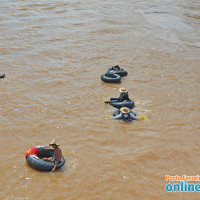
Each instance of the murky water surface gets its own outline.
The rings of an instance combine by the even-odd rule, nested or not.
[[[200,108],[200,2],[196,0],[168,0],[164,1],[152,0],[147,1],[131,0],[122,1],[116,0],[107,1],[45,0],[0,0],[0,74],[6,73],[6,78],[0,80],[0,102],[1,106],[0,119],[0,144],[1,148],[0,161],[0,199],[7,200],[64,199],[80,199],[84,200],[103,199],[107,200],[158,199],[199,199],[199,193],[166,193],[165,188],[165,175],[183,175],[194,176],[199,174],[200,136],[199,114]],[[37,171],[29,167],[25,160],[25,154],[28,149],[37,145],[47,145],[52,139],[56,139],[60,144],[66,160],[66,165],[54,174]],[[111,97],[119,97],[119,87],[124,87],[128,89],[130,98],[134,100],[136,105],[135,111],[138,116],[146,115],[148,120],[140,120],[129,123],[107,119],[106,115],[112,115],[114,108],[103,103]],[[128,71],[128,76],[123,78],[120,84],[109,84],[101,81],[100,76],[111,66],[118,64]]]

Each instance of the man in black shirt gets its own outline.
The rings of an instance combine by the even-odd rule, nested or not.
[[[121,93],[119,99],[118,97],[118,102],[132,101],[129,99],[128,92],[125,88],[121,88],[119,89],[120,93]]]

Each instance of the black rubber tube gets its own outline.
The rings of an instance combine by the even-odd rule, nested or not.
[[[119,98],[110,98],[110,101],[118,101]]]
[[[112,75],[115,77],[109,77],[104,74],[104,75],[101,76],[101,79],[105,82],[112,83],[116,83],[120,82],[121,78],[121,76],[117,74]]]
[[[127,107],[131,109],[135,107],[135,105],[133,101],[119,102],[115,100],[111,101],[110,100],[110,105],[112,105],[114,107],[119,109],[123,107]]]
[[[121,76],[127,76],[128,72],[122,69],[118,71],[115,73]]]
[[[5,74],[1,74],[3,75],[0,75],[0,78],[4,78],[5,76]]]
[[[37,147],[34,147],[39,150],[39,151],[36,157],[36,155],[29,155],[26,159],[26,160],[30,166],[36,169],[43,171],[51,171],[54,166],[54,163],[48,162],[41,159],[39,158],[42,157],[53,157],[54,155],[54,151],[44,150],[43,147],[45,146],[41,146]],[[62,167],[65,163],[65,160],[63,156],[61,162],[57,165],[56,169],[58,169]],[[46,147],[44,148],[48,148],[50,147]]]

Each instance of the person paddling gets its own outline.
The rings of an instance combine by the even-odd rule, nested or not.
[[[119,111],[120,111],[118,115],[111,117],[114,119],[121,119],[125,121],[127,121],[136,120],[137,118],[135,113],[131,111],[126,107],[122,107]]]

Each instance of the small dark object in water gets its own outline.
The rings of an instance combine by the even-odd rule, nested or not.
[[[0,78],[4,78],[5,76],[5,74],[1,74],[3,75],[0,75]]]

